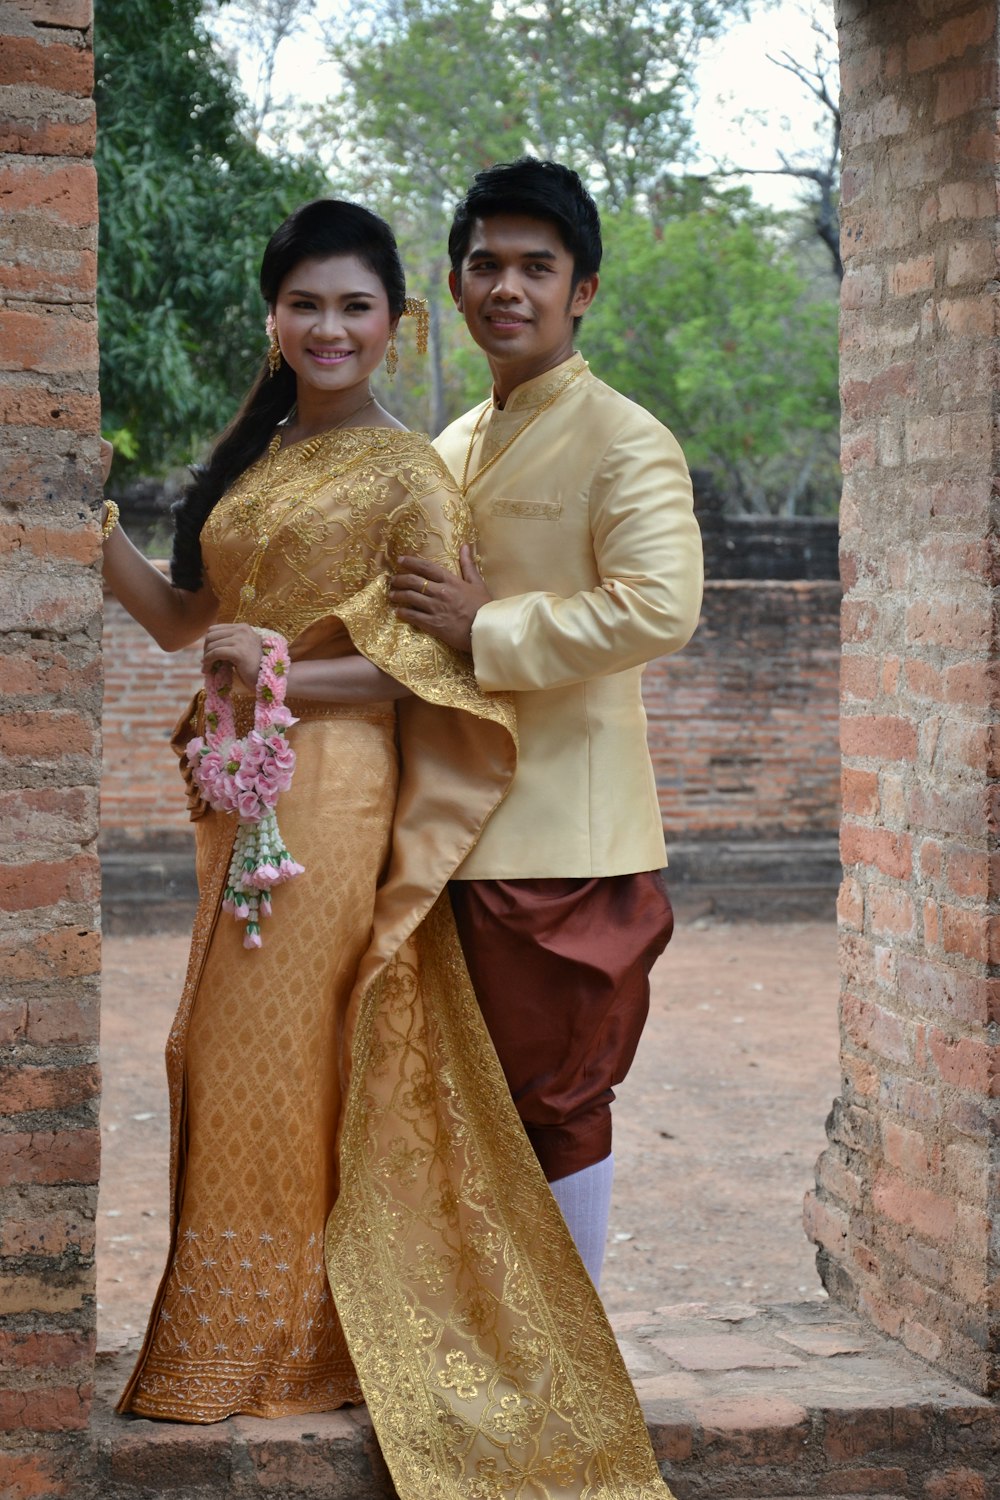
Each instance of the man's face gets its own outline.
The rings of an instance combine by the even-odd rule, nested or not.
[[[573,322],[590,305],[597,288],[598,276],[587,277],[573,289],[574,262],[553,223],[528,216],[511,214],[474,221],[469,247],[462,263],[460,277],[450,276],[451,291],[473,337],[491,361],[548,369],[572,352]]]

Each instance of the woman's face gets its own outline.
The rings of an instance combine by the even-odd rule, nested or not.
[[[386,291],[378,276],[353,255],[304,259],[281,282],[274,309],[276,332],[283,357],[295,372],[299,383],[332,394],[366,383],[383,359],[392,327]]]

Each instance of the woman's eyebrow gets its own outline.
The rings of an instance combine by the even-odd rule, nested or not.
[[[291,288],[286,291],[285,296],[307,297],[315,300],[320,300],[323,294],[312,290]],[[372,298],[377,294],[372,291],[368,290],[357,290],[336,294],[350,299],[361,297]]]

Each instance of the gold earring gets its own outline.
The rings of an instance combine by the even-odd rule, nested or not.
[[[394,380],[398,366],[398,352],[396,342],[396,331],[394,328],[390,335],[385,356],[385,366],[389,381]]]
[[[407,297],[404,302],[403,315],[415,317],[417,322],[416,346],[418,354],[425,355],[428,347],[429,321],[429,312],[427,300],[423,298]]]
[[[272,331],[267,354],[267,360],[270,374],[273,378],[281,367],[282,357],[276,331]]]

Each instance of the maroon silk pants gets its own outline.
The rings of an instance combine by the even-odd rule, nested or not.
[[[548,1180],[554,1181],[602,1161],[611,1151],[611,1102],[633,1059],[649,1009],[649,971],[673,934],[673,914],[661,871],[600,878],[453,881],[449,888],[457,927],[474,989],[525,1129]]]

